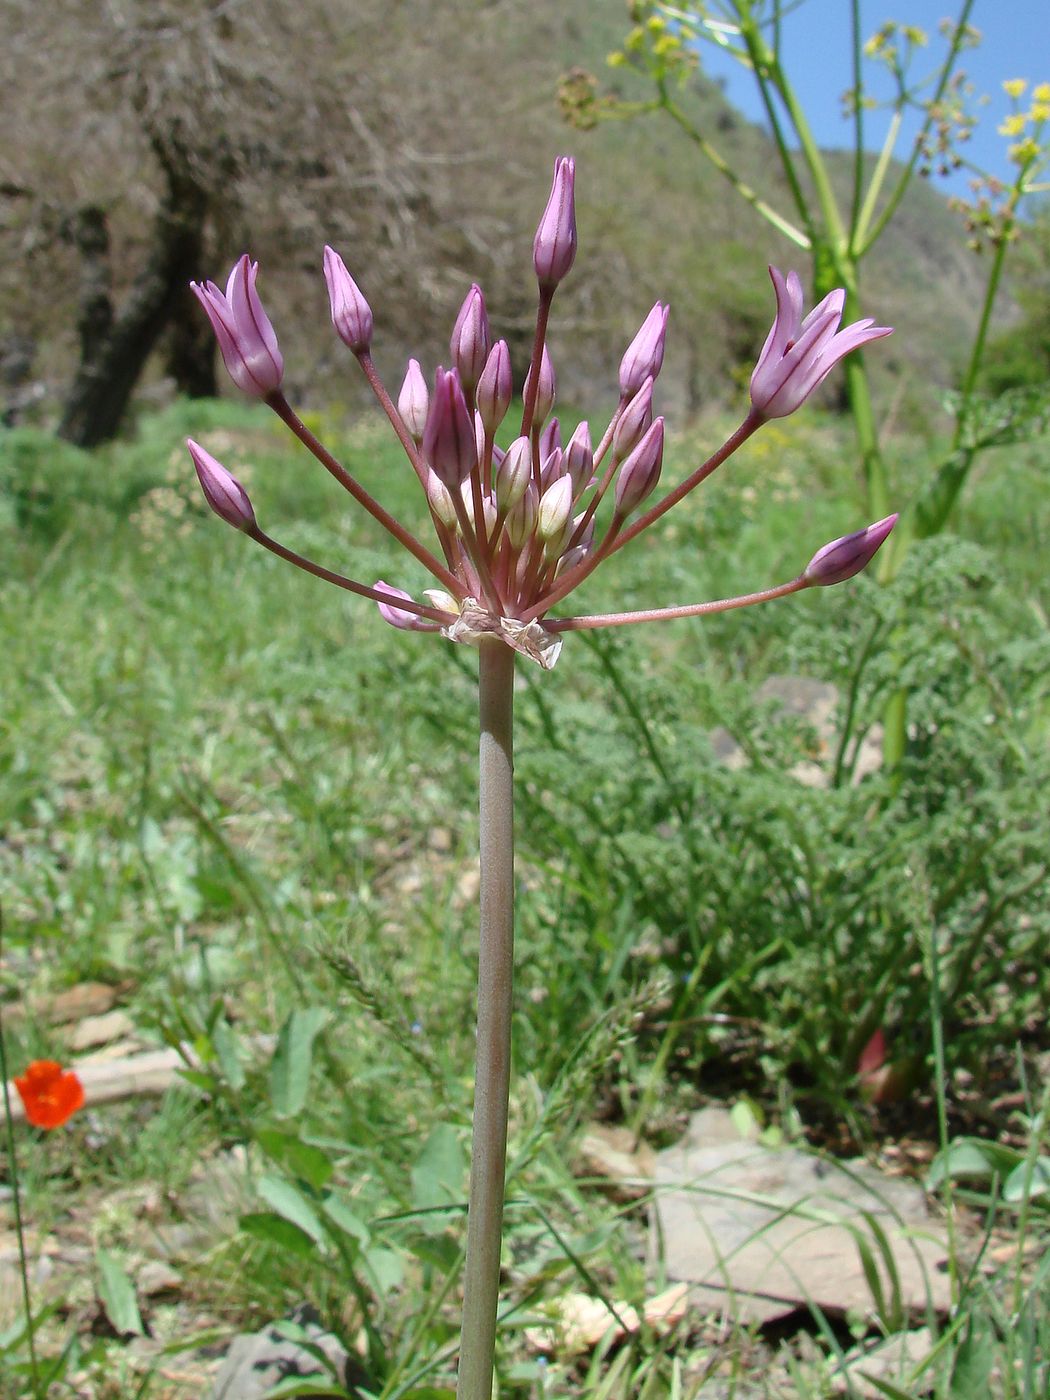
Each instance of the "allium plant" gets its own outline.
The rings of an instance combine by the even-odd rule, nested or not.
[[[261,529],[245,490],[219,462],[192,440],[188,444],[207,502],[220,517],[285,561],[376,603],[384,622],[405,630],[436,632],[479,649],[480,739],[480,943],[475,1095],[458,1395],[461,1400],[487,1400],[491,1393],[498,1296],[509,1094],[512,991],[513,881],[512,705],[515,652],[549,670],[557,661],[565,632],[721,612],[844,581],[867,566],[896,523],[895,514],[821,548],[795,578],[736,597],[628,612],[582,615],[554,612],[606,559],[656,522],[711,474],[769,419],[793,413],[849,351],[890,332],[865,320],[839,330],[845,294],[834,290],[804,317],[799,277],[770,269],[778,308],[751,382],[750,406],[738,429],[711,456],[644,511],[661,478],[665,420],[653,414],[654,387],[663,362],[669,308],[654,305],[620,362],[620,401],[596,444],[585,422],[563,443],[553,409],[557,382],[545,340],[553,297],[575,260],[574,161],[557,160],[551,193],[534,239],[533,260],[538,286],[536,326],[518,435],[503,449],[494,441],[511,405],[513,381],[508,346],[492,338],[482,290],[473,284],[454,323],[448,368],[438,366],[429,389],[417,360],[411,360],[395,404],[370,358],[374,317],[338,253],[326,248],[323,262],[335,330],[357,360],[415,472],[432,518],[437,548],[428,547],[370,496],[297,416],[282,392],[283,359],[256,289],[257,266],[244,255],[232,271],[225,294],[211,282],[192,287],[211,319],[227,369],[240,389],[266,403],[349,493],[435,580],[420,601],[383,580],[369,585],[334,572],[281,545]]]

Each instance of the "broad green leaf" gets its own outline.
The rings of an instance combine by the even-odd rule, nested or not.
[[[1020,1154],[996,1144],[973,1138],[959,1138],[950,1143],[947,1151],[938,1153],[931,1165],[927,1180],[927,1189],[935,1189],[947,1179],[989,1179],[997,1174],[1003,1176],[1017,1163]]]
[[[294,1116],[302,1110],[308,1092],[314,1041],[328,1019],[328,1013],[324,1008],[312,1007],[299,1009],[291,1013],[282,1027],[271,1065],[270,1074],[271,1097],[275,1111],[282,1117]]]
[[[210,1034],[211,1042],[226,1082],[232,1090],[239,1091],[246,1083],[246,1075],[238,1053],[238,1039],[224,1016],[220,1016],[215,1022]]]
[[[107,1317],[117,1333],[122,1336],[133,1335],[143,1335],[144,1330],[133,1283],[116,1257],[100,1246],[96,1254],[96,1261],[99,1271],[99,1292]]]
[[[371,1233],[368,1226],[338,1197],[330,1193],[322,1200],[322,1209],[326,1217],[345,1234],[358,1242],[363,1246],[367,1246],[371,1238]]]
[[[258,1239],[274,1245],[288,1253],[312,1260],[315,1256],[315,1244],[308,1234],[280,1215],[268,1212],[258,1212],[242,1215],[239,1221],[240,1227],[247,1233]]]
[[[319,1397],[341,1397],[346,1400],[348,1392],[344,1386],[332,1384],[330,1378],[319,1372],[311,1376],[292,1377],[281,1381],[265,1392],[264,1400],[280,1400],[284,1397],[296,1396]]]
[[[317,1243],[323,1245],[329,1242],[327,1231],[312,1203],[292,1184],[278,1177],[266,1176],[259,1180],[257,1187],[258,1193],[275,1212],[295,1225]]]
[[[1029,1182],[1029,1164],[1024,1160],[1016,1166],[1005,1180],[1003,1187],[1003,1199],[1011,1204],[1022,1202],[1027,1192],[1029,1200],[1044,1196],[1050,1191],[1050,1158],[1040,1155],[1032,1165]]]
[[[381,1296],[400,1286],[404,1277],[404,1265],[400,1255],[388,1249],[377,1247],[365,1251],[364,1262],[371,1276],[377,1292]]]
[[[255,1136],[263,1150],[272,1160],[286,1169],[290,1174],[300,1178],[319,1191],[331,1177],[334,1169],[331,1161],[323,1149],[305,1142],[295,1134],[275,1129],[260,1129]]]

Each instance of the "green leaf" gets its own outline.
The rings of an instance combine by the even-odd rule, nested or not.
[[[935,1189],[947,1179],[989,1179],[998,1174],[1003,1177],[1013,1168],[1020,1158],[1020,1154],[1013,1150],[975,1138],[959,1138],[950,1143],[947,1151],[938,1153],[931,1165],[926,1184],[929,1190]]]
[[[1050,1158],[1040,1155],[1032,1165],[1031,1174],[1029,1182],[1029,1165],[1027,1161],[1023,1161],[1016,1166],[1006,1179],[1003,1186],[1003,1199],[1010,1204],[1023,1202],[1027,1191],[1029,1200],[1046,1195],[1050,1190]]]
[[[291,1377],[281,1381],[266,1391],[263,1400],[278,1400],[282,1397],[297,1396],[330,1396],[346,1398],[348,1393],[344,1386],[331,1384],[330,1379],[319,1372],[311,1376]]]
[[[971,1317],[966,1335],[957,1348],[952,1370],[950,1393],[954,1400],[983,1400],[989,1393],[990,1376],[997,1360],[996,1347],[988,1325],[983,1319]]]
[[[314,1040],[328,1020],[328,1013],[324,1008],[312,1007],[299,1009],[291,1013],[281,1029],[270,1069],[270,1086],[273,1105],[279,1116],[288,1117],[298,1114],[304,1106],[309,1085]]]
[[[234,1092],[242,1089],[246,1081],[246,1075],[238,1053],[238,1039],[224,1016],[219,1016],[211,1030],[210,1035],[211,1043],[227,1084]]]
[[[257,1188],[259,1194],[276,1213],[295,1225],[318,1244],[324,1245],[329,1242],[328,1232],[310,1201],[292,1184],[278,1177],[266,1176],[259,1180]]]
[[[438,1124],[430,1133],[411,1174],[413,1206],[420,1211],[462,1204],[466,1161],[458,1133],[450,1124]],[[439,1215],[429,1220],[420,1220],[419,1225],[426,1230],[440,1230],[446,1227],[447,1221]]]
[[[116,1332],[121,1336],[134,1335],[143,1335],[144,1330],[133,1283],[116,1257],[104,1248],[98,1248],[95,1259],[99,1270],[99,1294],[108,1319]]]
[[[239,1222],[241,1229],[256,1238],[302,1258],[311,1259],[315,1257],[316,1246],[310,1236],[298,1227],[280,1215],[268,1212],[258,1212],[241,1215]]]
[[[368,1227],[339,1197],[330,1193],[323,1198],[322,1209],[325,1215],[343,1233],[364,1246],[369,1244],[372,1235]]]
[[[332,1176],[335,1167],[323,1149],[305,1142],[295,1134],[273,1129],[260,1129],[255,1136],[263,1150],[274,1162],[283,1167],[292,1175],[302,1179],[315,1190],[320,1190]]]

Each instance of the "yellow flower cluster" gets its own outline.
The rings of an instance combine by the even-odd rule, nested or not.
[[[1002,82],[1003,90],[1014,104],[1014,111],[1007,115],[998,127],[999,134],[1009,139],[1022,137],[1007,148],[1009,159],[1019,167],[1027,167],[1047,151],[1043,141],[1043,128],[1050,119],[1050,83],[1045,82],[1035,85],[1031,91],[1031,102],[1027,111],[1020,110],[1017,105],[1028,91],[1029,85],[1027,79],[1015,78]]]

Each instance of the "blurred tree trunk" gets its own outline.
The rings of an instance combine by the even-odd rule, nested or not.
[[[110,440],[117,434],[135,386],[156,343],[173,318],[187,309],[187,281],[200,271],[208,197],[177,153],[155,139],[152,143],[167,182],[153,228],[152,245],[146,265],[118,314],[114,311],[109,237],[104,210],[94,205],[78,210],[69,235],[81,258],[81,286],[78,319],[80,363],[66,399],[58,432],[60,437],[86,448]],[[211,345],[193,333],[194,320],[185,319],[188,331],[178,330],[168,359],[180,388],[199,395],[215,392]]]

